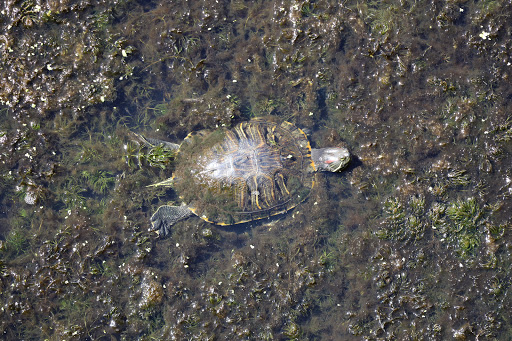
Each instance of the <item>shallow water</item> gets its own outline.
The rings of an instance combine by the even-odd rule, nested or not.
[[[0,4],[0,78],[0,260],[1,332],[5,339],[130,339],[380,340],[511,339],[512,332],[510,317],[512,152],[511,85],[511,4],[504,1],[442,1],[436,2],[390,1],[333,3],[326,1],[72,1],[62,2]],[[177,192],[146,186],[169,177],[174,168],[170,154],[138,145],[130,131],[178,144],[190,131],[228,126],[263,115],[290,121],[308,132],[313,147],[333,145],[347,146],[353,155],[352,165],[339,174],[318,174],[317,185],[306,201],[285,215],[232,227],[218,227],[193,217],[176,224],[169,238],[161,238],[149,231],[151,213],[164,202],[180,203]]]

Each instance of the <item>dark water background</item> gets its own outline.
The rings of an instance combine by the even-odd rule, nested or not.
[[[259,1],[13,0],[0,3],[0,333],[5,340],[131,340],[136,339],[247,340],[512,340],[511,306],[512,78],[512,5],[510,1]],[[163,239],[148,231],[150,214],[165,201],[180,201],[173,191],[145,187],[172,174],[172,161],[132,141],[130,130],[177,143],[191,130],[227,126],[265,114],[287,120],[308,131],[313,146],[344,145],[355,155],[351,166],[341,174],[321,174],[310,198],[290,213],[270,220],[231,228],[216,227],[194,217],[176,224],[170,237]]]

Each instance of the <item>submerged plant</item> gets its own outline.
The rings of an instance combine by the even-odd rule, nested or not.
[[[461,186],[465,186],[469,184],[470,180],[465,170],[455,170],[455,171],[448,173],[448,181],[450,185],[454,187]]]
[[[111,186],[115,183],[115,177],[111,172],[99,170],[92,173],[85,171],[82,172],[82,177],[86,179],[88,183],[92,188],[94,192],[104,195]]]
[[[9,233],[6,238],[5,243],[5,249],[6,253],[13,257],[15,257],[25,252],[29,246],[29,242],[26,231],[20,227],[14,227]]]
[[[175,156],[176,152],[172,151],[160,144],[153,147],[149,150],[145,157],[149,164],[153,167],[158,167],[165,170],[168,165]]]
[[[369,21],[372,32],[374,32],[381,35],[385,35],[396,28],[399,17],[399,10],[396,6],[391,6],[388,4],[382,4],[382,7],[372,7],[368,8],[367,16],[367,20]]]
[[[480,219],[482,215],[482,212],[478,204],[474,198],[470,198],[466,200],[458,200],[450,205],[446,210],[446,213],[452,222],[452,230],[455,232],[472,232],[476,231]]]
[[[480,207],[475,198],[460,199],[446,206],[437,202],[432,205],[427,215],[431,223],[432,228],[438,233],[443,240],[447,240],[455,247],[462,258],[467,258],[474,255],[481,242],[481,233],[484,233],[479,227],[485,223],[483,216],[483,211]]]
[[[288,323],[284,328],[283,332],[284,336],[286,336],[288,340],[296,340],[301,336],[301,332],[300,328],[296,323],[292,322],[290,323]]]
[[[463,233],[458,236],[458,250],[460,254],[463,258],[467,258],[469,256],[474,252],[475,248],[479,246],[480,244],[480,240],[479,236],[474,233]]]
[[[70,209],[76,207],[84,206],[86,199],[85,195],[86,189],[80,184],[76,178],[70,176],[66,181],[62,190],[57,192],[57,196],[60,201],[65,205],[67,209]]]
[[[464,258],[472,255],[480,244],[480,237],[478,229],[481,223],[482,211],[474,198],[470,198],[466,200],[460,199],[448,206],[446,210],[446,214],[449,218],[451,222],[449,226],[449,235],[457,246],[459,254]]]
[[[138,164],[140,167],[141,163],[142,155],[140,151],[140,147],[138,147],[134,144],[129,142],[124,145],[125,154],[123,157],[126,163],[130,168],[135,168]],[[134,162],[135,159],[138,162]]]
[[[429,219],[431,223],[432,229],[437,230],[441,230],[439,231],[444,232],[446,224],[446,222],[444,218],[446,209],[445,205],[442,204],[437,202],[434,202],[431,207],[427,214],[427,216]]]
[[[278,110],[284,105],[284,101],[280,99],[274,99],[268,98],[261,101],[256,104],[256,111],[262,113],[266,115],[270,115],[276,111],[280,111]]]
[[[494,139],[499,142],[509,142],[512,138],[512,118],[508,117],[505,121],[505,122],[499,125],[495,128],[493,132],[494,134]]]
[[[377,236],[382,239],[403,240],[417,240],[422,238],[424,233],[425,227],[424,221],[422,219],[425,204],[425,200],[423,196],[412,196],[408,206],[404,206],[397,198],[389,198],[384,204],[384,211],[386,216],[384,223],[386,226],[377,232]]]
[[[409,204],[413,214],[416,216],[420,216],[424,213],[425,205],[425,200],[424,196],[419,195],[421,196],[413,196],[410,201]]]
[[[506,228],[506,226],[505,224],[501,224],[499,225],[489,225],[488,229],[491,236],[493,238],[496,240],[501,238],[504,236]]]

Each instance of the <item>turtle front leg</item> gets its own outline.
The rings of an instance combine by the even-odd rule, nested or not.
[[[186,205],[178,206],[163,205],[158,208],[156,212],[152,215],[151,220],[152,226],[151,230],[158,231],[159,236],[163,237],[169,235],[171,226],[177,222],[190,216],[193,214],[191,210]]]

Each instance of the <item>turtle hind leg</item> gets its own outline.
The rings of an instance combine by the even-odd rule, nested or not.
[[[158,231],[160,236],[167,236],[170,232],[171,226],[177,222],[190,216],[194,213],[185,205],[179,206],[161,205],[157,210],[151,217],[152,230]]]
[[[137,133],[133,132],[132,132],[135,137],[136,137],[138,142],[142,142],[146,146],[151,148],[156,146],[161,145],[166,149],[172,151],[178,151],[181,145],[161,140],[151,138],[147,138]]]

